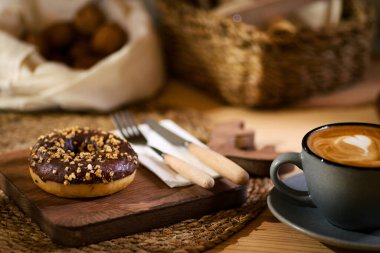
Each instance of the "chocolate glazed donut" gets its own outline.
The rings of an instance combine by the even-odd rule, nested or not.
[[[39,137],[37,142],[32,149],[29,159],[30,172],[33,180],[41,189],[58,196],[74,198],[77,197],[95,197],[107,195],[121,190],[131,183],[134,178],[138,162],[137,155],[129,143],[108,132],[95,130],[87,128],[70,128],[62,130],[55,130],[47,135]]]

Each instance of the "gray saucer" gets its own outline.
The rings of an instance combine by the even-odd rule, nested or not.
[[[301,232],[310,236],[322,242],[327,244],[349,249],[379,251],[380,249],[380,229],[374,231],[360,232],[345,230],[335,226],[330,223],[319,213],[317,208],[303,205],[289,198],[274,188],[270,193],[267,200],[269,209],[276,218],[282,222]],[[303,174],[302,173],[285,180],[286,184],[294,188],[301,190],[307,190]]]

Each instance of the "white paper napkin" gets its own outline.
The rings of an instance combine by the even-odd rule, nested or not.
[[[165,164],[161,156],[148,147],[141,145],[132,145],[134,149],[138,154],[139,161],[147,168],[155,174],[171,188],[176,187],[185,186],[193,183],[180,175]],[[201,162],[191,154],[187,150],[185,147],[174,146],[145,124],[140,124],[139,128],[148,141],[148,144],[164,152],[175,156],[195,166],[208,174],[214,178],[219,177],[219,174]],[[207,146],[205,145],[189,133],[172,121],[170,120],[163,120],[158,123],[185,139],[199,145],[207,148]],[[115,131],[120,136],[121,136],[119,132]]]

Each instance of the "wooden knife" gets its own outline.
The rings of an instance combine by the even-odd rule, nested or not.
[[[249,179],[249,175],[245,170],[235,163],[229,159],[214,151],[208,148],[205,148],[198,145],[190,142],[186,140],[162,126],[157,122],[153,120],[149,119],[145,121],[149,126],[149,127],[175,146],[182,146],[186,147],[191,154],[192,154],[202,162],[217,172],[222,176],[237,184],[243,185],[247,183]]]

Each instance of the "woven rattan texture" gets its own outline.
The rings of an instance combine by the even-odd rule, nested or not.
[[[34,251],[55,251],[88,252],[99,251],[108,252],[112,251],[121,252],[197,252],[209,249],[227,239],[242,228],[249,221],[255,218],[266,205],[266,197],[272,185],[269,179],[251,179],[248,188],[248,199],[243,206],[235,209],[225,210],[196,219],[186,220],[168,227],[106,241],[80,248],[65,248],[52,243],[48,237],[40,230],[38,226],[22,213],[19,208],[0,191],[0,251],[23,251],[27,252]],[[81,114],[71,113],[42,113],[33,115],[16,113],[0,113],[0,130],[4,137],[0,142],[1,151],[8,151],[27,146],[33,144],[38,136],[54,128],[60,128],[74,125],[83,126],[100,127],[104,129],[113,129],[112,123],[108,115]],[[201,139],[207,138],[210,126],[208,120],[200,113],[193,111],[167,111],[160,114],[147,112],[134,114],[139,118],[151,117],[160,118],[164,117],[172,119]],[[29,131],[24,131],[27,126]]]
[[[307,98],[316,94],[326,93],[345,87],[362,78],[370,58],[370,53],[375,24],[375,16],[374,9],[367,6],[365,1],[344,1],[343,13],[341,22],[336,26],[324,27],[317,31],[301,27],[295,31],[284,28],[265,30],[240,22],[234,22],[232,18],[217,16],[209,11],[199,9],[189,5],[184,1],[157,0],[160,13],[161,29],[169,65],[172,72],[189,83],[217,93],[226,101],[232,104],[248,106],[268,107],[281,106]]]

